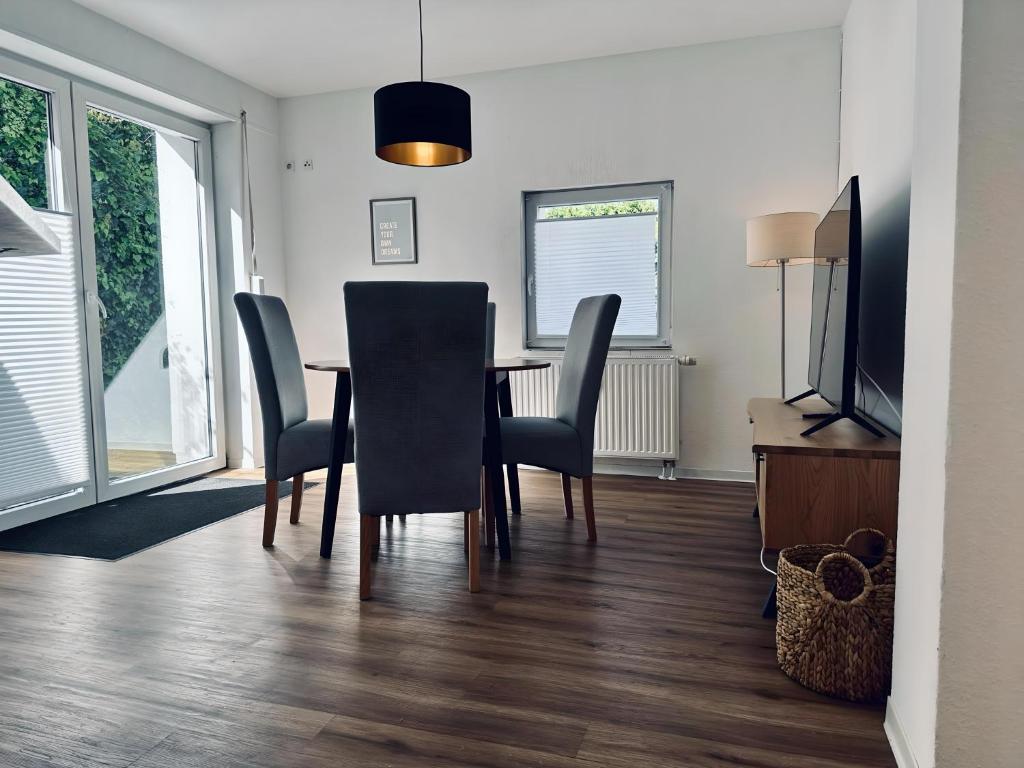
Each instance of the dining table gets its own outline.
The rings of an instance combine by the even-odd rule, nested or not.
[[[490,505],[484,519],[488,521],[488,543],[492,541],[490,525],[492,520],[501,560],[510,560],[512,556],[504,481],[497,374],[543,369],[552,366],[549,360],[521,358],[485,360],[484,432],[482,458],[490,498],[483,500]],[[308,370],[335,374],[335,388],[327,481],[325,494],[320,554],[323,558],[331,558],[339,499],[352,396],[350,368],[347,359],[309,361],[303,365]]]

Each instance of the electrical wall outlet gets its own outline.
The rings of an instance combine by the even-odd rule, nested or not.
[[[302,165],[303,169],[309,171],[313,170],[313,160],[309,159],[304,160]]]
[[[295,162],[290,160],[285,162],[285,170],[291,172],[295,170]]]

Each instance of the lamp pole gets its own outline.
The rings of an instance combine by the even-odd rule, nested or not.
[[[781,320],[780,345],[781,396],[784,401],[786,398],[786,383],[785,366],[786,354],[785,350],[786,342],[785,313],[785,274],[786,264],[785,260],[779,259],[778,263],[780,271],[780,316]]]

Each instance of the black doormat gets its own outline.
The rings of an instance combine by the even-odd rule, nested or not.
[[[192,531],[263,505],[265,497],[264,481],[257,480],[206,477],[170,485],[55,516],[0,533],[0,551],[67,555],[108,560],[117,560]],[[279,484],[280,498],[290,496],[292,484],[288,481]],[[306,489],[316,483],[304,483]]]

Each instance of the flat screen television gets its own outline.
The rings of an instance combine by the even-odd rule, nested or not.
[[[802,433],[805,437],[846,417],[880,437],[882,433],[858,413],[856,408],[858,339],[861,267],[861,213],[858,177],[853,176],[815,230],[813,287],[808,368],[808,382],[810,390],[785,402],[790,404],[816,393],[837,410],[827,413],[804,415],[808,418],[821,418],[819,422]]]

